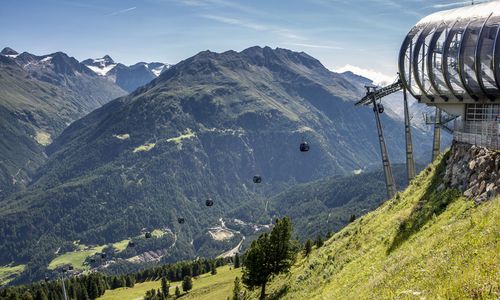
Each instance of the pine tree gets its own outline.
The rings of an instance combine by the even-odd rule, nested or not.
[[[99,289],[97,285],[96,281],[92,280],[91,281],[90,287],[88,295],[91,299],[95,299],[99,297],[100,296],[99,291]]]
[[[185,276],[182,282],[182,288],[184,292],[187,292],[192,289],[193,286],[192,279],[190,276]]]
[[[33,297],[29,291],[26,291],[26,293],[25,291],[21,297],[21,300],[33,300]]]
[[[234,259],[234,268],[240,268],[240,258],[238,253],[236,253]]]
[[[234,282],[234,286],[233,291],[232,300],[246,300],[249,298],[246,292],[247,291],[244,291],[241,285],[241,282],[239,277],[236,277]]]
[[[305,256],[307,256],[311,253],[312,249],[313,243],[309,238],[305,243],[304,248],[304,252]]]
[[[178,286],[176,286],[175,294],[176,298],[179,298],[181,294],[180,290]]]
[[[34,299],[37,300],[48,300],[48,297],[43,288],[40,288],[36,291]]]
[[[348,222],[349,223],[351,223],[355,221],[356,217],[354,214],[352,214],[349,219]]]
[[[323,239],[321,235],[318,235],[316,240],[315,243],[317,248],[318,248],[322,247],[324,243]]]
[[[291,241],[292,227],[291,220],[286,217],[280,220],[277,220],[276,224],[270,234],[266,233],[262,234],[257,240],[253,241],[246,253],[246,258],[244,264],[242,281],[248,288],[252,289],[257,287],[261,287],[260,299],[264,299],[267,282],[274,276],[279,274],[288,272],[294,261],[295,255]]]
[[[161,284],[162,296],[163,294],[165,298],[168,298],[169,294],[169,286],[167,281],[164,275],[161,279]]]
[[[129,275],[127,276],[126,277],[126,281],[125,283],[127,287],[134,287],[135,283],[135,278],[133,276]]]
[[[210,268],[211,266],[211,275],[216,275],[217,273],[217,268],[214,262],[212,262]]]

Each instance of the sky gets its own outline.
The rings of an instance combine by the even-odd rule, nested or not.
[[[296,51],[303,51],[318,59],[330,70],[339,71],[350,70],[373,79],[378,83],[392,81],[397,71],[397,57],[401,43],[408,32],[421,18],[433,12],[466,5],[470,5],[471,1],[444,0],[251,0],[244,1],[226,0],[5,0],[0,0],[0,48],[8,46],[19,52],[25,51],[39,55],[62,51],[80,60],[110,55],[115,61],[130,65],[140,61],[157,61],[173,64],[205,50],[220,52],[231,50],[239,51],[255,45],[284,48]]]

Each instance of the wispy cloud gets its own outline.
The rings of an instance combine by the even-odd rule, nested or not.
[[[130,8],[119,10],[108,14],[107,16],[112,16],[125,13],[136,9],[138,7],[130,7]]]
[[[195,7],[203,8],[208,9],[216,7],[230,9],[241,12],[248,13],[256,15],[262,15],[265,13],[260,10],[231,1],[221,0],[176,0],[185,5]]]
[[[270,30],[267,26],[249,21],[240,19],[226,17],[222,16],[212,15],[202,15],[202,17],[216,21],[222,23],[232,25],[236,25],[242,27],[251,29],[259,31],[261,31]]]
[[[207,14],[203,14],[202,17],[225,24],[237,26],[257,31],[263,31],[269,32],[286,39],[301,40],[306,40],[306,38],[298,34],[290,29],[260,22],[254,20],[234,18],[235,17],[228,17],[217,15]]]
[[[460,6],[471,5],[471,1],[461,1],[457,2],[440,4],[435,4],[430,7],[437,8],[447,8],[456,7]],[[486,2],[488,1],[475,1],[475,3],[481,3]]]
[[[342,47],[333,45],[316,44],[304,43],[289,43],[289,45],[297,46],[302,47],[308,48],[325,49],[329,49],[338,50],[343,49]]]

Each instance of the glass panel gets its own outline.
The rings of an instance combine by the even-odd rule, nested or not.
[[[494,44],[498,27],[498,23],[500,20],[497,16],[497,18],[490,18],[483,29],[482,40],[480,41],[481,45],[481,50],[479,54],[480,58],[480,70],[479,70],[481,79],[484,87],[488,94],[493,95],[498,92],[495,81],[494,77],[493,64],[493,56]]]
[[[475,56],[476,48],[478,41],[479,34],[484,21],[483,19],[473,21],[468,25],[467,30],[464,36],[464,40],[462,44],[463,73],[464,83],[473,94],[478,95],[482,94],[482,91],[477,81],[475,70]]]
[[[432,40],[429,46],[430,54],[430,65],[431,79],[434,83],[434,86],[437,91],[436,92],[440,95],[446,95],[450,96],[450,92],[445,83],[444,78],[442,71],[443,57],[443,53],[444,43],[446,38],[447,28],[446,24],[443,23],[435,32],[432,38]]]
[[[400,54],[399,62],[400,66],[400,72],[403,78],[406,83],[410,93],[415,96],[420,96],[421,94],[420,90],[416,84],[413,77],[413,71],[411,61],[414,52],[416,41],[422,30],[422,27],[414,27],[408,35],[402,48]]]
[[[428,41],[429,41],[433,32],[434,32],[435,24],[430,24],[425,27],[416,41],[414,49],[414,54],[412,60],[413,74],[415,78],[415,89],[421,89],[420,93],[425,92],[429,89],[430,83],[428,77],[427,69],[426,65],[427,59]]]
[[[465,28],[469,22],[466,20],[460,20],[451,30],[447,42],[445,51],[447,50],[445,71],[447,72],[448,77],[451,86],[455,93],[459,95],[464,95],[465,91],[462,86],[459,75],[459,54],[460,46]]]

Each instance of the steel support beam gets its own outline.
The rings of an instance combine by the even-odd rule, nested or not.
[[[404,115],[405,127],[406,149],[406,160],[407,172],[408,180],[411,181],[416,175],[413,153],[412,137],[410,120],[408,104],[406,88],[403,88],[404,102]]]
[[[385,178],[388,198],[392,198],[396,193],[396,187],[388,154],[387,149],[385,142],[383,130],[377,105],[375,93],[372,93],[372,99],[373,109],[375,117],[378,134],[380,146],[382,160]]]
[[[441,109],[437,107],[436,108],[435,116],[434,129],[433,147],[432,152],[432,161],[433,161],[438,157],[440,153],[441,131]]]

